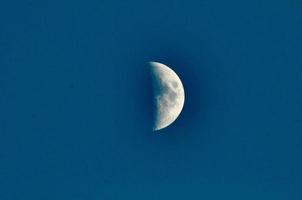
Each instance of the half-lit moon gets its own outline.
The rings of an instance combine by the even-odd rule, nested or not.
[[[154,100],[154,122],[153,129],[154,131],[162,129],[168,126],[174,122],[177,118],[181,112],[184,104],[185,96],[183,85],[180,79],[176,73],[166,65],[156,62],[150,62],[152,73],[153,84]]]

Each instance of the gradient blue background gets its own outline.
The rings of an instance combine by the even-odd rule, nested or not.
[[[247,200],[264,199],[285,200],[302,200],[302,2],[297,0],[262,0],[242,1],[238,0],[162,1],[115,1],[111,0],[87,1],[45,1],[31,0],[15,1],[0,2],[0,200],[67,200],[165,199]],[[151,132],[151,93],[148,67],[145,63],[151,60],[162,62],[172,67],[182,79],[186,90],[186,100],[183,112],[173,125],[157,134]]]

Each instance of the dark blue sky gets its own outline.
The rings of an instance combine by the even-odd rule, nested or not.
[[[0,2],[0,200],[65,200],[168,199],[215,199],[252,200],[259,199],[302,200],[302,35],[302,3],[298,1],[272,0],[232,1],[214,0],[188,1],[118,1],[110,0],[88,1],[61,1],[13,0]],[[175,70],[182,80],[186,91],[186,100],[183,112],[174,124],[157,134],[151,132],[152,97],[148,67],[145,63],[151,60],[162,62]]]

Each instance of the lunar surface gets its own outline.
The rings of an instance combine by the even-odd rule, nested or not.
[[[154,98],[154,119],[153,132],[164,128],[168,126],[175,121],[181,112],[183,107],[185,98],[184,89],[181,81],[177,74],[171,69],[167,66],[163,64],[156,62],[150,62],[151,69],[152,73],[153,86]]]

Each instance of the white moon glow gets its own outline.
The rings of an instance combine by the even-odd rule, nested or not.
[[[152,73],[153,84],[154,98],[155,107],[154,118],[154,124],[153,129],[154,131],[162,129],[168,126],[175,121],[181,112],[184,104],[185,97],[183,85],[180,79],[174,71],[167,66],[163,64],[156,62],[150,62]]]

